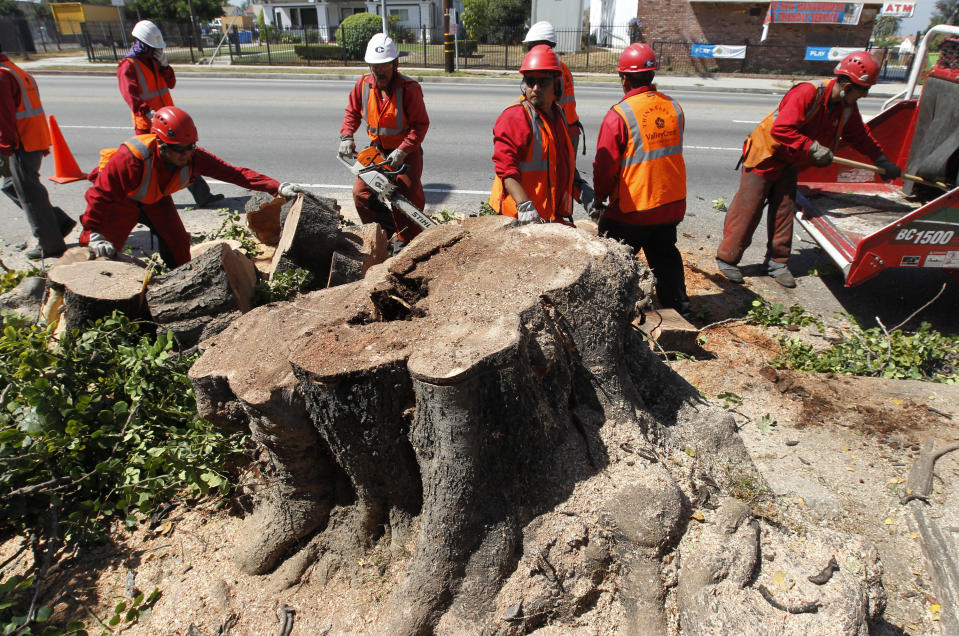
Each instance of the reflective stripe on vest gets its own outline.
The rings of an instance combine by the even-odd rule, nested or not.
[[[579,120],[576,110],[574,87],[571,73],[565,63],[561,62],[562,72],[563,94],[559,97],[557,101],[564,113],[568,124],[576,124]]]
[[[135,157],[143,161],[143,168],[141,182],[137,189],[127,195],[131,198],[146,204],[154,203],[164,197],[185,188],[190,182],[192,171],[190,166],[184,166],[179,170],[178,181],[173,179],[162,192],[156,184],[156,176],[154,170],[154,154],[152,150],[156,143],[156,135],[139,135],[128,140],[124,143]]]
[[[618,201],[617,206],[621,212],[640,212],[685,199],[686,195],[686,174],[683,156],[684,114],[678,103],[666,96],[654,91],[649,91],[626,98],[612,108],[622,118],[627,126],[629,136],[620,163],[619,184],[615,195]]]
[[[137,74],[139,90],[139,98],[148,102],[154,99],[169,95],[170,91],[162,78],[154,75],[156,79],[156,86],[154,90],[149,90],[150,86],[147,81],[145,65],[135,57],[128,58],[133,64]],[[161,104],[161,106],[172,105],[172,97],[170,104]],[[151,108],[155,109],[151,103]],[[162,82],[163,86],[159,87]]]
[[[389,128],[379,127],[380,120],[378,99],[373,92],[372,99],[377,100],[376,104],[370,106],[369,101],[371,97],[371,82],[363,80],[362,101],[362,116],[367,125],[367,131],[372,140],[374,137],[398,135],[406,133],[409,129],[405,124],[403,109],[403,87],[408,78],[400,74],[393,93],[391,101],[395,115],[395,128]],[[376,127],[372,126],[369,115],[373,112],[377,113]],[[375,80],[372,75],[368,75],[373,84]]]
[[[47,150],[50,145],[49,131],[36,83],[29,74],[12,62],[0,62],[0,68],[4,69],[12,75],[20,87],[20,100],[16,108],[15,114],[16,124],[21,146],[27,152],[33,152],[39,150]]]

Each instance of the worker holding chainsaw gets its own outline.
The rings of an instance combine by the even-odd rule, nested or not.
[[[766,273],[783,286],[791,288],[797,285],[787,266],[791,248],[798,172],[809,166],[825,167],[831,163],[840,140],[846,141],[854,148],[871,159],[883,172],[882,179],[889,180],[901,177],[902,170],[886,157],[882,148],[865,127],[856,102],[866,95],[879,78],[879,66],[867,51],[857,51],[844,57],[834,69],[835,78],[829,81],[799,83],[788,91],[775,111],[766,116],[746,139],[740,161],[743,168],[739,188],[726,214],[723,239],[717,251],[716,260],[719,271],[731,281],[742,284],[743,277],[738,265],[762,216],[763,209],[768,203],[767,224],[767,246],[764,266]]]
[[[393,201],[389,208],[372,188],[362,178],[357,178],[353,187],[354,204],[363,223],[378,222],[390,234],[394,234],[393,244],[394,254],[424,228],[401,209],[408,203],[416,208],[411,214],[424,218],[425,197],[422,186],[423,154],[421,145],[429,127],[429,121],[420,84],[398,72],[399,53],[393,40],[382,32],[373,36],[368,43],[364,59],[371,71],[359,79],[350,93],[340,132],[339,156],[351,159],[356,153],[354,133],[365,120],[371,146],[382,155],[392,172],[390,180],[397,188],[390,196]]]
[[[623,50],[617,68],[625,97],[608,111],[599,131],[593,169],[596,207],[589,212],[597,219],[599,234],[626,243],[635,252],[642,250],[656,278],[656,294],[663,307],[672,308],[685,315],[692,313],[685,283],[682,257],[676,246],[678,225],[684,219],[686,208],[686,169],[683,154],[684,112],[677,102],[657,90],[653,84],[657,63],[653,49],[646,43],[633,43]]]
[[[150,20],[141,20],[134,25],[132,32],[134,42],[129,51],[118,65],[117,74],[120,93],[131,110],[135,135],[150,134],[153,113],[163,107],[174,105],[171,93],[176,84],[176,77],[165,52],[166,44],[159,28]],[[209,187],[200,176],[188,187],[198,207],[206,207],[224,198],[223,194],[212,194]]]
[[[160,109],[154,114],[150,133],[133,137],[118,148],[101,151],[101,165],[95,181],[86,193],[87,207],[80,220],[83,226],[79,244],[92,248],[97,256],[112,256],[123,247],[133,228],[139,222],[148,226],[159,238],[161,257],[168,266],[175,267],[190,261],[190,240],[170,195],[188,186],[197,176],[204,175],[250,189],[290,198],[303,191],[302,186],[288,183],[280,184],[272,178],[249,169],[232,166],[197,145],[198,134],[192,118],[180,108],[168,106]]]
[[[562,73],[558,58],[552,48],[546,45],[537,45],[527,52],[520,69],[523,77],[521,98],[502,111],[494,126],[494,150],[493,157],[495,176],[488,203],[496,213],[516,218],[522,223],[554,221],[572,225],[574,154],[564,113],[557,101],[562,94]]]

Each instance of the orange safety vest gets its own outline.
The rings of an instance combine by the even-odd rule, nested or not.
[[[32,77],[11,61],[0,62],[0,69],[6,70],[16,79],[20,89],[20,98],[16,108],[15,115],[17,129],[20,139],[20,145],[25,152],[46,151],[50,145],[50,135],[46,118],[42,106],[37,85]]]
[[[143,170],[140,184],[127,194],[130,198],[145,204],[152,204],[163,198],[187,187],[194,179],[192,172],[192,165],[185,166],[161,189],[158,183],[157,172],[155,164],[157,139],[156,134],[144,134],[135,136],[123,143],[136,158],[143,162]],[[100,169],[102,169],[118,149],[113,148],[101,150]]]
[[[121,64],[125,61],[132,63],[136,71],[139,91],[138,97],[149,105],[150,109],[154,111],[166,106],[173,106],[174,104],[169,88],[164,79],[156,70],[135,57],[121,59]],[[140,130],[149,130],[152,123],[137,113],[133,113],[132,116],[135,129]]]
[[[572,74],[568,67],[564,62],[560,62],[562,72],[563,88],[563,93],[557,102],[563,109],[568,125],[573,126],[580,122],[576,109],[573,80]]]
[[[686,170],[683,155],[684,113],[679,104],[667,96],[653,90],[625,98],[611,108],[622,117],[628,129],[627,143],[620,161],[619,184],[612,197],[617,208],[624,213],[639,212],[686,199]]]
[[[559,110],[561,121],[556,130],[551,130],[538,111],[523,97],[507,108],[523,107],[532,130],[532,141],[523,160],[519,165],[521,185],[534,204],[541,218],[546,221],[556,221],[558,217],[570,217],[572,213],[572,169],[562,201],[558,200],[557,185],[558,181],[557,168],[557,143],[565,143],[571,162],[574,156],[563,111]],[[496,213],[516,218],[518,214],[515,201],[505,188],[503,181],[499,176],[495,176],[488,203]]]
[[[753,169],[763,161],[773,156],[783,145],[775,139],[772,133],[772,128],[779,113],[779,106],[767,115],[750,134],[744,142],[741,163],[746,169]],[[816,96],[804,115],[804,120],[799,130],[805,134],[804,128],[812,120],[819,110],[827,107],[830,91],[826,91],[827,85],[822,81],[815,82],[805,82],[816,87]],[[852,106],[843,108],[835,138],[828,145],[834,153],[841,138],[842,131],[852,112]],[[814,135],[807,135],[815,139]]]
[[[410,128],[406,122],[405,114],[403,110],[404,85],[415,80],[400,74],[392,95],[381,108],[375,91],[371,91],[371,83],[366,79],[374,77],[370,74],[363,77],[362,108],[362,115],[367,124],[367,131],[372,144],[376,145],[382,150],[393,150],[399,147],[409,132]],[[373,78],[372,83],[376,84]]]

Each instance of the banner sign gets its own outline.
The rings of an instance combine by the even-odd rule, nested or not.
[[[859,3],[821,2],[789,2],[773,0],[770,4],[764,23],[824,23],[858,25],[863,5]]]
[[[746,46],[742,45],[736,46],[699,44],[692,44],[690,57],[711,58],[740,59],[744,59],[746,54]]]
[[[879,15],[885,17],[894,17],[901,18],[912,17],[915,11],[916,3],[914,2],[884,2]]]
[[[863,50],[862,48],[834,47],[807,47],[804,60],[809,61],[839,61],[849,54],[858,51]]]

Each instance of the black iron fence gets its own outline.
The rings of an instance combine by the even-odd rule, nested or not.
[[[254,26],[248,30],[232,27],[222,31],[207,26],[162,21],[159,25],[166,41],[168,57],[173,64],[225,62],[247,65],[362,66],[362,47],[343,45],[358,38],[340,27],[307,27],[283,28]],[[661,72],[708,74],[717,73],[829,75],[833,62],[805,61],[806,47],[744,42],[740,58],[698,57],[694,41],[648,41],[655,51]],[[131,43],[127,25],[116,23],[60,23],[50,20],[0,18],[0,38],[6,51],[25,55],[53,48],[82,48],[90,62],[116,63],[125,55]],[[604,26],[581,29],[557,29],[557,53],[575,73],[614,73],[622,48],[641,37],[637,30],[628,26]],[[518,70],[524,55],[525,27],[491,29],[477,34],[457,33],[455,63],[456,69]],[[445,68],[442,28],[391,25],[391,35],[396,41],[406,67]],[[898,49],[874,50],[882,65],[881,80],[900,81],[907,78],[913,55],[900,55]]]

